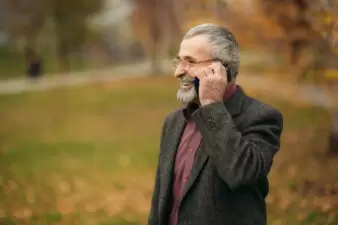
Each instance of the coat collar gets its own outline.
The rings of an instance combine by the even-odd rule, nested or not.
[[[236,85],[236,89],[228,99],[224,100],[224,104],[227,109],[232,116],[235,116],[239,114],[240,113],[246,98],[247,97],[243,89],[240,85]],[[194,103],[188,103],[182,110],[183,115],[186,120],[187,120],[191,117],[192,113],[200,107],[198,104]]]

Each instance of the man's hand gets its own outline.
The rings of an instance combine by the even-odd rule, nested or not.
[[[214,102],[218,102],[223,100],[223,97],[225,93],[227,85],[226,69],[225,68],[220,62],[215,62],[199,74],[198,75],[199,80],[200,78],[199,95],[199,100],[201,104],[201,105],[205,105],[210,104]]]

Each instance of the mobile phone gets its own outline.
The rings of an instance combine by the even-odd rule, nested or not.
[[[194,81],[193,81],[195,89],[198,95],[199,87],[199,78],[195,77],[194,76]]]
[[[231,82],[232,78],[231,77],[230,69],[229,68],[229,64],[223,63],[225,64],[221,64],[225,67],[227,74],[227,81],[228,83]]]
[[[225,64],[221,64],[225,67],[227,74],[227,82],[229,83],[231,80],[231,74],[228,66],[229,66],[228,64],[224,63]],[[194,78],[194,86],[197,93],[198,93],[199,87],[199,78],[195,77]]]

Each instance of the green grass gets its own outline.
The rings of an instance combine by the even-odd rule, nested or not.
[[[117,81],[108,83],[7,96],[0,96],[0,224],[65,224],[122,225],[145,224],[152,193],[154,170],[157,163],[160,129],[166,114],[180,106],[175,97],[177,83],[170,77]],[[276,158],[270,177],[271,189],[268,200],[269,208],[269,224],[335,224],[336,220],[330,199],[335,196],[317,190],[327,189],[338,184],[338,160],[325,154],[328,117],[322,110],[292,105],[269,98],[265,95],[248,90],[248,91],[281,109],[285,117],[285,129],[282,139],[282,148]],[[314,181],[309,187],[306,180]],[[306,191],[301,190],[304,185],[308,185]]]
[[[23,54],[20,54],[7,48],[0,48],[0,66],[1,70],[0,73],[0,77],[1,79],[13,77],[22,76],[25,70],[24,59]]]
[[[7,79],[23,77],[27,76],[26,73],[27,69],[25,64],[25,60],[23,52],[18,51],[14,49],[8,48],[0,48],[0,79]],[[56,57],[49,52],[41,52],[40,55],[43,60],[43,73],[46,77],[46,75],[52,75],[59,72],[58,65],[58,61]],[[94,63],[84,59],[82,60],[77,57],[72,57],[74,58],[70,58],[70,71],[83,71],[87,69],[92,69],[98,67]]]

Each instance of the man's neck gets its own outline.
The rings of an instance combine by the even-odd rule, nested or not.
[[[237,88],[236,83],[234,82],[232,82],[227,85],[227,89],[224,95],[224,101],[227,101],[235,92]]]

